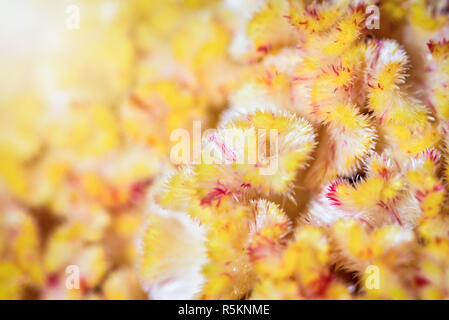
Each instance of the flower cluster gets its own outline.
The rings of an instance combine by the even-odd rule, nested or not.
[[[229,93],[229,105],[219,118],[218,129],[231,127],[245,135],[245,129],[279,129],[279,168],[272,176],[263,176],[248,167],[232,162],[219,165],[194,164],[171,174],[153,194],[140,249],[142,271],[146,290],[151,298],[253,298],[258,299],[445,298],[448,284],[446,276],[448,235],[445,186],[447,117],[445,119],[448,49],[444,34],[449,31],[448,19],[442,2],[434,6],[421,1],[398,2],[394,1],[330,1],[322,4],[303,1],[267,1],[252,4],[227,1],[237,20],[228,52],[233,60],[251,66],[251,72]],[[370,6],[382,9],[382,24],[401,24],[402,34],[389,34],[396,39],[386,39],[384,31],[368,29]],[[185,243],[188,232],[196,242],[188,252],[199,252],[194,263],[171,252]],[[217,153],[232,155],[238,152],[222,138],[203,140],[203,145],[218,144]],[[162,233],[174,220],[183,221],[175,235]],[[285,127],[285,117],[304,124]],[[379,279],[370,286],[370,270],[375,271]],[[405,48],[414,48],[415,56],[409,57]],[[414,70],[415,64],[423,64],[423,73]],[[276,218],[266,215],[276,207]],[[297,159],[289,159],[293,149]]]
[[[41,0],[34,7],[49,23],[32,31],[42,33],[40,50],[28,50],[10,39],[6,44],[18,55],[0,54],[0,66],[20,78],[0,85],[0,299],[442,299],[449,298],[449,90],[449,8],[446,1],[404,0],[257,0],[77,1],[81,17],[79,30],[61,29],[61,18],[50,18],[64,11],[64,7]],[[180,165],[170,161],[173,131],[181,128],[193,133],[196,120],[208,131],[188,149],[200,150],[194,162]],[[33,35],[24,23],[25,37]]]

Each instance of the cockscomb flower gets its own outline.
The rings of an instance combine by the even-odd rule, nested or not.
[[[166,297],[166,294],[187,298],[237,298],[245,296],[251,290],[255,277],[251,263],[279,251],[277,247],[288,232],[289,224],[288,219],[278,206],[265,200],[249,201],[258,197],[293,192],[289,188],[298,169],[304,168],[314,147],[314,134],[309,122],[286,113],[257,112],[240,118],[236,118],[204,138],[201,163],[178,171],[168,179],[159,192],[155,191],[154,199],[157,203],[149,208],[148,223],[140,240],[141,260],[140,267],[146,288],[150,296],[156,298]],[[183,249],[184,237],[190,237],[192,249],[204,258],[191,260],[193,255],[171,254]],[[261,150],[274,150],[271,156],[276,159],[276,168],[263,163],[256,152]],[[186,277],[184,269],[187,265],[193,274]],[[236,145],[232,142],[239,137],[247,138]],[[172,271],[166,274],[166,269],[159,267],[169,264]],[[264,179],[264,170],[274,170],[267,173],[272,179]],[[173,230],[172,224],[180,226],[178,231]],[[274,130],[274,135],[270,134],[268,129]],[[251,163],[251,156],[255,162]]]
[[[18,30],[18,39],[41,33],[41,46],[28,46],[29,41],[5,43],[0,66],[14,76],[0,86],[0,298],[97,299],[443,299],[448,298],[449,234],[449,110],[447,88],[449,84],[448,8],[446,0],[324,0],[189,0],[151,1],[79,0],[82,16],[79,31],[73,16],[61,30],[59,15],[66,5],[35,1],[31,5],[37,17],[44,11],[47,23]],[[181,132],[195,140],[172,141]]]
[[[414,298],[411,288],[416,281],[412,274],[415,270],[412,263],[416,258],[418,247],[412,231],[402,229],[398,226],[385,226],[369,233],[354,220],[338,221],[333,225],[331,234],[335,259],[337,263],[336,267],[355,271],[358,278],[358,296],[362,299],[409,299]]]
[[[307,186],[314,188],[340,175],[345,176],[355,174],[360,166],[363,159],[374,148],[377,135],[369,117],[361,113],[360,102],[363,101],[364,93],[360,94],[364,80],[360,76],[363,71],[363,62],[364,44],[361,40],[365,31],[365,9],[370,2],[362,2],[351,4],[348,9],[341,3],[334,2],[334,6],[312,5],[305,9],[305,15],[308,20],[293,23],[294,27],[304,34],[298,46],[298,53],[302,58],[302,63],[296,67],[292,83],[292,97],[298,112],[313,123],[322,127],[316,160],[306,177]],[[323,31],[311,26],[319,23],[323,17]],[[335,20],[325,20],[325,16],[336,16]],[[334,107],[338,108],[338,112],[334,112]],[[295,4],[291,10],[295,12]],[[342,147],[344,151],[338,152]]]
[[[235,118],[224,124],[218,129],[205,136],[203,141],[200,164],[192,168],[193,174],[186,174],[186,170],[178,177],[173,178],[176,183],[180,177],[193,176],[189,180],[190,186],[183,186],[191,189],[195,197],[199,197],[203,205],[219,204],[221,198],[227,196],[239,198],[247,193],[263,195],[274,194],[289,196],[293,191],[291,187],[298,169],[305,168],[315,146],[315,135],[311,126],[306,120],[285,112],[258,111],[258,112]],[[179,194],[185,194],[187,190],[173,195],[179,198]],[[270,179],[264,177],[269,175]]]
[[[290,43],[291,45],[293,38],[293,31],[290,27],[288,21],[284,18],[288,13],[289,9],[289,5],[287,1],[271,0],[242,2],[233,0],[226,0],[227,9],[232,12],[235,17],[236,32],[230,46],[229,51],[232,57],[237,60],[248,61],[253,61],[259,59],[265,55],[270,51]]]
[[[229,123],[225,124],[216,132],[207,137],[207,141],[205,147],[207,151],[220,151],[212,155],[220,159],[226,159],[231,176],[237,176],[237,185],[240,181],[242,185],[247,186],[249,190],[253,189],[260,194],[288,194],[292,191],[290,187],[298,170],[306,167],[316,143],[314,130],[310,124],[305,120],[287,112],[272,112],[263,110],[248,114],[243,118],[236,118],[230,119]],[[226,180],[226,174],[223,167],[219,168],[213,164],[204,164],[199,166],[199,172],[210,171],[199,179],[213,180],[211,172],[216,171],[216,177],[222,176]],[[247,141],[239,141],[233,145],[233,140],[243,138]],[[269,176],[271,179],[263,179],[264,175]],[[203,154],[203,163],[205,159],[208,155]],[[241,146],[244,150],[238,150]]]
[[[382,225],[385,219],[392,222],[391,217],[394,221],[397,215],[393,212],[385,216],[382,211],[392,205],[398,199],[403,187],[403,182],[400,178],[399,169],[395,163],[385,157],[375,155],[369,160],[368,172],[365,178],[361,178],[353,183],[343,179],[339,179],[330,183],[311,203],[304,221],[327,225],[329,225],[340,219],[349,218],[356,219],[369,226],[374,225]]]
[[[447,88],[449,81],[449,40],[443,40],[436,42],[432,40],[428,42],[428,47],[430,55],[428,61],[426,69],[427,80],[426,82],[428,86],[428,98],[431,105],[435,112],[438,119],[443,122],[449,121],[449,98],[447,92]]]
[[[338,267],[356,270],[359,278],[359,298],[364,299],[442,299],[447,297],[447,289],[448,281],[444,271],[447,266],[447,252],[448,244],[446,239],[432,240],[424,245],[418,244],[412,231],[403,230],[398,226],[385,226],[369,233],[354,220],[338,221],[332,228],[333,246]]]
[[[311,201],[310,206],[304,219],[305,223],[317,223],[321,225],[330,225],[340,219],[354,219],[369,228],[375,228],[390,224],[396,224],[405,228],[414,228],[428,218],[432,219],[441,212],[444,198],[444,187],[437,174],[440,160],[438,152],[434,150],[429,149],[401,165],[396,159],[392,159],[385,156],[374,154],[366,164],[367,168],[366,176],[354,182],[342,179],[337,180],[329,184],[316,198]]]
[[[201,288],[204,278],[201,274],[201,269],[207,258],[207,253],[204,245],[206,232],[197,221],[192,220],[186,213],[169,211],[158,207],[153,207],[147,221],[148,226],[144,229],[140,244],[141,256],[140,265],[144,288],[152,299],[161,299],[170,297],[174,299],[193,298]]]
[[[139,267],[144,287],[150,298],[157,299],[173,298],[178,299],[218,299],[241,298],[247,295],[255,281],[253,262],[273,254],[287,232],[289,225],[288,219],[276,205],[264,200],[254,201],[247,205],[237,203],[231,199],[223,199],[218,207],[211,207],[197,216],[194,209],[184,212],[163,209],[154,204],[150,207],[145,228],[139,242],[140,252],[140,260]]]
[[[399,158],[416,155],[428,148],[437,147],[440,140],[440,135],[437,127],[433,125],[428,109],[412,96],[407,95],[404,87],[407,58],[404,51],[400,48],[396,42],[386,41],[369,44],[367,59],[368,69],[367,89],[368,93],[368,106],[375,116],[380,135],[381,147],[384,151]]]
[[[310,172],[310,184],[328,180],[339,175],[349,175],[355,172],[360,166],[363,159],[375,146],[376,134],[373,124],[369,117],[361,112],[355,103],[356,99],[355,93],[358,89],[356,76],[358,71],[357,63],[353,62],[343,65],[341,60],[337,59],[325,67],[318,68],[318,74],[314,75],[317,71],[305,72],[307,68],[307,59],[319,56],[316,52],[309,53],[291,49],[285,49],[266,58],[253,79],[245,83],[231,95],[230,108],[223,113],[222,122],[228,121],[235,116],[248,114],[260,110],[274,111],[279,110],[286,110],[299,114],[317,126],[322,126],[321,143],[319,144],[317,160]],[[333,112],[334,104],[338,104],[338,112]],[[325,61],[318,61],[317,65],[325,65]],[[344,148],[343,152],[336,151]]]
[[[326,241],[328,256],[323,263],[311,262],[311,270],[304,270],[303,274],[279,276],[286,264],[298,261],[298,268],[308,263],[304,259],[287,256],[299,240],[272,242],[257,235],[251,238],[258,241],[249,246],[249,257],[245,256],[237,270],[253,269],[248,282],[235,281],[237,297],[254,286],[253,297],[301,298],[346,297],[365,292],[348,289],[343,282],[333,280],[336,275],[334,268],[355,272],[363,279],[362,269],[375,261],[389,276],[396,279],[382,293],[390,297],[408,297],[396,272],[405,272],[400,267],[402,260],[394,261],[397,242],[393,238],[404,239],[404,245],[414,249],[418,245],[412,231],[416,229],[421,240],[428,241],[444,235],[445,223],[442,214],[445,195],[439,168],[440,131],[432,116],[432,108],[419,100],[419,94],[411,90],[406,80],[411,63],[404,49],[394,40],[368,40],[366,13],[371,1],[333,2],[326,4],[307,4],[301,1],[278,1],[240,5],[228,0],[228,9],[240,8],[247,16],[236,17],[236,34],[230,46],[231,55],[241,61],[259,61],[254,70],[230,95],[230,106],[221,116],[218,130],[208,135],[203,141],[202,163],[185,168],[172,175],[153,199],[160,206],[198,223],[197,227],[211,224],[220,230],[226,223],[215,224],[212,216],[237,204],[242,211],[247,201],[261,196],[273,199],[282,194],[304,206],[305,215],[299,217],[297,235],[306,234],[311,237],[316,233]],[[260,164],[252,165],[238,163],[238,158],[262,142],[250,138],[252,131],[261,129],[268,130],[262,143],[271,150],[273,141],[267,137],[269,129],[280,130],[279,169],[268,179],[262,179]],[[196,297],[208,298],[210,292],[222,294],[230,289],[229,279],[210,278]],[[295,142],[304,144],[302,149],[281,137],[283,130],[290,131],[298,116],[308,121],[308,130],[296,130]],[[314,291],[315,282],[302,279],[312,275],[315,266],[327,283]],[[361,235],[346,241],[345,236],[337,226],[348,224]],[[207,247],[215,232],[203,230],[209,259],[220,245]],[[346,255],[347,247],[357,242],[367,250]],[[291,187],[295,184],[305,188],[310,195],[293,195]],[[159,269],[149,283],[157,283],[164,273]],[[441,224],[438,235],[430,235],[431,225]],[[241,148],[236,148],[227,140],[243,139]],[[233,231],[236,238],[249,231],[238,228]],[[299,172],[309,158],[313,159],[310,168]],[[280,33],[285,28],[283,37],[271,38],[272,32]],[[235,218],[228,214],[229,219],[245,219],[243,213],[237,213]],[[283,21],[275,28],[269,28],[272,20]],[[211,262],[217,268],[204,268],[220,273],[221,268]],[[173,281],[167,288],[174,288],[177,281]],[[238,279],[237,274],[231,274],[230,279]]]
[[[338,268],[341,268],[364,273],[366,268],[380,260],[389,260],[395,263],[402,263],[399,254],[405,256],[403,259],[412,254],[412,249],[415,244],[414,239],[414,233],[410,230],[405,230],[396,225],[390,225],[379,228],[373,231],[366,230],[363,226],[355,220],[349,219],[347,220],[341,220],[332,225],[330,234],[335,252],[335,260]]]
[[[258,299],[346,299],[350,297],[350,292],[343,282],[338,280],[331,270],[332,265],[331,258],[331,246],[324,229],[314,226],[307,226],[296,231],[294,239],[287,246],[284,250],[268,256],[264,257],[255,263],[257,273],[259,280],[254,289],[251,298]]]

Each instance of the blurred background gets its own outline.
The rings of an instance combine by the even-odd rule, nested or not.
[[[230,26],[222,22],[231,14],[215,1],[99,0],[25,0],[11,1],[1,0],[0,23],[0,257],[0,299],[104,299],[145,299],[134,268],[137,249],[134,242],[145,210],[145,198],[160,177],[173,167],[168,160],[169,134],[175,128],[191,128],[193,120],[202,120],[203,130],[214,124],[218,113],[225,105],[225,97],[242,71],[227,55]]]

